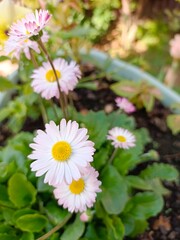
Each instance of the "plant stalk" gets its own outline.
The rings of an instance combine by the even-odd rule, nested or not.
[[[66,120],[67,118],[67,114],[65,108],[66,108],[63,97],[64,94],[61,91],[59,82],[57,74],[51,58],[42,41],[40,37],[38,41],[37,41],[40,47],[44,53],[48,60],[51,66],[55,76],[58,88],[59,94],[59,103],[63,112],[63,114]]]
[[[115,148],[109,160],[109,164],[111,164],[118,150],[118,148]]]
[[[36,240],[44,240],[51,236],[51,235],[57,231],[65,225],[71,217],[72,215],[73,214],[68,214],[64,219],[62,222],[57,225],[47,233],[42,236]]]

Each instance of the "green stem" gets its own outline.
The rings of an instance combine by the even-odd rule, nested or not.
[[[39,238],[36,240],[44,240],[51,236],[51,235],[57,231],[65,225],[71,217],[72,215],[73,214],[68,214],[61,223],[60,223],[52,229],[50,231]]]
[[[55,107],[55,105],[51,99],[49,101],[53,110],[55,115],[58,120],[59,118],[59,117]]]
[[[117,152],[118,148],[115,148],[109,160],[109,164],[111,164]]]
[[[57,86],[58,86],[59,96],[59,103],[63,112],[64,117],[67,119],[67,115],[65,109],[66,106],[65,105],[63,98],[63,92],[61,92],[59,81],[56,71],[51,58],[44,45],[40,37],[38,41],[37,41],[40,47],[44,53],[48,60],[51,66],[53,71],[56,78]]]

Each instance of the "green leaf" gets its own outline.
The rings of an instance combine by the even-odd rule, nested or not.
[[[0,182],[6,182],[15,171],[16,171],[17,167],[15,163],[15,161],[13,161],[9,163],[8,164],[3,162],[0,163]]]
[[[133,130],[135,127],[135,121],[133,117],[129,116],[128,116],[125,114],[121,113],[121,114],[117,111],[118,112],[113,112],[107,116],[108,118],[108,120],[110,124],[109,128],[118,127],[126,128],[130,130]]]
[[[21,173],[15,173],[10,179],[8,182],[8,192],[10,199],[14,204],[16,206],[19,208],[21,208],[30,205],[35,202],[36,198],[36,190],[32,184],[27,180],[25,175]]]
[[[123,81],[116,83],[113,84],[112,83],[111,88],[117,95],[129,98],[133,98],[134,97],[138,94],[139,90],[139,84],[136,83],[128,80],[123,80]]]
[[[90,135],[90,139],[95,143],[95,147],[98,149],[103,144],[106,139],[107,131],[108,133],[108,128],[109,124],[106,116],[104,112],[103,111],[95,112],[90,111],[86,116],[84,116],[80,115],[79,120],[85,124],[85,126],[88,130],[88,134]]]
[[[128,199],[127,188],[126,183],[125,181],[113,166],[108,166],[103,172],[101,177],[102,181],[102,193],[100,194],[100,198],[103,205],[108,214],[118,214],[122,212],[126,203]]]
[[[160,178],[162,180],[172,181],[176,181],[178,178],[179,174],[175,167],[172,166],[168,164],[160,163],[155,163],[151,165],[150,165],[145,169],[142,172],[141,170],[140,176],[145,179],[149,179]]]
[[[14,222],[16,222],[18,218],[19,218],[24,215],[37,213],[37,211],[32,209],[26,208],[24,209],[22,209],[15,211],[14,215],[13,213],[13,217],[12,217]]]
[[[4,233],[0,233],[0,239],[3,240],[13,240],[11,239],[16,240],[20,239],[16,236],[12,234]]]
[[[59,224],[64,221],[64,218],[68,215],[68,211],[64,209],[59,207],[55,201],[52,201],[50,202],[46,205],[44,209],[49,219],[51,219],[51,220],[55,225]]]
[[[102,146],[99,151],[95,153],[94,157],[93,166],[96,167],[94,168],[98,170],[99,169],[104,165],[107,163],[108,158],[108,154],[109,150],[108,147],[104,148]]]
[[[146,192],[144,193],[139,193],[135,195],[135,196],[131,198],[126,206],[125,212],[128,213],[130,213],[134,218],[144,220],[149,218],[155,216],[162,210],[164,202],[163,203],[163,198],[159,195],[152,192]]]
[[[16,224],[18,228],[24,231],[33,232],[39,232],[46,226],[47,222],[47,220],[45,216],[38,214],[27,214],[22,216],[17,219]]]
[[[61,238],[61,240],[78,240],[82,235],[85,229],[85,225],[80,219],[79,215],[77,215],[75,220],[72,224],[68,225],[66,229],[62,235]]]
[[[16,88],[17,86],[6,78],[1,76],[0,77],[0,92],[9,90],[10,89]]]
[[[86,233],[85,234],[85,238],[87,238],[89,240],[99,240],[102,239],[98,237],[98,232],[95,231],[97,230],[95,225],[92,224],[94,223],[89,223],[87,227]]]
[[[120,218],[116,216],[112,216],[111,218],[106,216],[104,220],[107,227],[108,233],[108,239],[111,240],[123,240],[124,234],[125,231],[124,226]]]
[[[150,184],[149,184],[141,178],[137,176],[132,176],[130,175],[126,177],[127,182],[129,186],[137,189],[144,190],[152,190],[152,188]]]
[[[21,237],[20,240],[34,240],[35,238],[34,239],[34,234],[31,232],[24,232]]]
[[[168,126],[171,130],[174,135],[178,134],[180,131],[180,114],[170,114],[169,116],[168,114],[167,120],[167,124]]]
[[[52,193],[53,187],[49,185],[44,183],[44,176],[40,176],[42,177],[38,177],[37,182],[37,191],[40,192],[48,192]]]
[[[6,186],[5,186],[1,184],[0,185],[0,204],[3,206],[12,208],[11,207],[13,208],[14,206],[10,200],[9,201],[9,196],[8,195]]]

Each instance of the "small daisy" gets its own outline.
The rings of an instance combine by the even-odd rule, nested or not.
[[[123,112],[130,113],[131,113],[135,111],[136,109],[134,105],[125,98],[117,97],[115,100],[117,107],[118,107],[123,110],[125,111]]]
[[[136,140],[134,135],[126,129],[121,128],[117,127],[115,127],[109,131],[109,135],[107,137],[108,140],[112,140],[112,144],[115,148],[119,148],[128,149],[135,146],[135,142]]]
[[[4,49],[6,55],[12,54],[11,55],[11,56],[16,58],[19,59],[22,52],[24,52],[25,56],[30,60],[31,58],[30,53],[30,49],[33,49],[35,52],[40,53],[40,51],[37,42],[33,41],[32,41],[29,39],[19,39],[16,42],[12,36],[6,41]],[[49,38],[47,32],[43,31],[43,33],[42,38],[41,36],[43,42],[47,42]]]
[[[49,62],[44,62],[42,66],[42,67],[39,68],[34,70],[32,75],[31,77],[33,80],[31,85],[33,88],[35,92],[40,93],[43,98],[50,99],[53,97],[59,98],[59,92],[55,75]],[[63,59],[59,58],[53,61],[53,64],[55,68],[59,83],[61,91],[65,93],[66,94],[74,89],[78,82],[78,78],[80,78],[81,74],[78,65],[76,65],[74,61],[69,63]]]
[[[26,17],[19,20],[10,27],[10,30],[9,35],[14,37],[14,40],[19,40],[19,38],[23,39],[27,39],[33,36],[37,36],[40,32],[47,24],[51,17],[51,16],[47,10],[36,10],[35,13],[29,13],[25,16]]]
[[[98,187],[102,184],[101,183],[97,178],[99,174],[98,173],[93,167],[87,167],[89,168],[85,168],[83,172],[81,177],[77,180],[73,180],[70,184],[62,183],[61,185],[57,186],[55,190],[54,191],[55,198],[58,199],[58,203],[59,205],[63,205],[63,207],[68,209],[69,212],[82,212],[86,211],[87,208],[91,208],[96,200],[97,192],[99,192],[102,190]]]
[[[30,154],[28,158],[36,160],[31,164],[31,170],[36,172],[36,176],[41,176],[45,174],[44,182],[53,185],[59,184],[63,181],[66,181],[69,185],[73,180],[77,180],[81,177],[80,168],[88,166],[88,163],[93,161],[93,155],[95,150],[93,142],[88,140],[87,129],[83,128],[79,128],[78,122],[74,121],[72,122],[68,120],[67,124],[65,119],[62,119],[58,126],[52,121],[48,124],[45,125],[45,131],[39,130],[37,131],[37,135],[34,139],[34,143],[30,144],[30,146],[33,150],[32,154]]]

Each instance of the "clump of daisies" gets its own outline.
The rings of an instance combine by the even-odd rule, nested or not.
[[[59,204],[66,208],[71,212],[83,212],[88,208],[92,207],[95,201],[97,193],[101,191],[100,188],[101,182],[97,179],[99,174],[90,164],[93,160],[93,155],[95,151],[94,144],[92,141],[88,140],[87,129],[85,128],[79,128],[78,122],[69,120],[67,123],[65,119],[61,119],[60,125],[56,125],[53,121],[45,125],[45,131],[39,130],[37,131],[37,135],[34,139],[34,143],[30,144],[30,146],[33,150],[32,154],[29,155],[29,158],[34,160],[31,164],[31,170],[36,172],[37,177],[45,175],[44,182],[49,184],[55,187],[54,194],[57,199]]]

